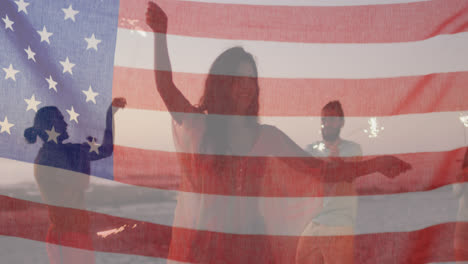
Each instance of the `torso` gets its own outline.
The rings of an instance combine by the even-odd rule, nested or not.
[[[174,225],[197,230],[236,230],[242,233],[264,233],[265,224],[257,204],[244,198],[247,196],[260,196],[262,191],[262,184],[265,167],[265,160],[261,158],[251,158],[257,156],[265,156],[271,143],[268,139],[268,127],[259,125],[255,136],[250,137],[238,135],[228,151],[222,155],[199,155],[199,145],[205,130],[202,118],[193,120],[180,127],[174,126],[174,136],[177,150],[186,154],[181,154],[183,165],[191,168],[185,168],[182,177],[181,190],[194,192],[196,196],[183,193],[179,196],[175,214]],[[223,245],[218,242],[222,239],[223,233],[212,233],[208,236],[203,232],[196,232],[189,236],[179,236],[176,231],[172,236],[170,255],[175,258],[206,263],[217,260],[212,256],[223,256],[236,254],[235,250],[245,247],[242,245]],[[251,255],[245,255],[250,261],[258,256]],[[183,256],[180,256],[180,248],[185,248]],[[218,195],[222,195],[230,199],[220,199]],[[216,164],[222,164],[217,168]],[[197,242],[197,246],[192,245]]]
[[[55,145],[45,146],[41,148],[35,160],[35,177],[40,189],[44,200],[50,204],[76,208],[85,208],[84,195],[84,191],[88,184],[90,169],[90,162],[86,154],[82,152],[81,145],[77,144],[61,144]],[[89,221],[86,211],[73,211],[73,214],[61,207],[49,207],[49,216],[52,226],[58,230],[86,232],[88,228]],[[76,175],[77,173],[89,175],[87,178],[82,175]]]

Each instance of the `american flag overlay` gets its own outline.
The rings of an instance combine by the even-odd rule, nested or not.
[[[0,263],[324,263],[468,263],[468,17],[468,0],[93,0],[0,0]]]

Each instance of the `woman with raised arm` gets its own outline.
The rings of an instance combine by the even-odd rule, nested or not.
[[[81,144],[63,143],[69,136],[67,132],[67,124],[58,108],[54,106],[43,107],[36,113],[33,126],[25,130],[24,135],[28,143],[35,143],[38,136],[43,142],[35,160],[34,175],[43,199],[48,205],[49,217],[50,224],[46,239],[50,263],[94,263],[94,258],[92,242],[92,238],[89,233],[89,217],[85,205],[85,191],[89,184],[90,166],[91,161],[102,159],[110,156],[113,151],[113,115],[117,109],[125,106],[125,99],[119,98],[113,100],[112,104],[108,109],[106,119],[106,128],[104,132],[102,145],[98,145],[95,138],[89,137],[87,142]],[[62,246],[72,244],[83,250]],[[69,208],[79,209],[73,211]]]
[[[253,56],[240,47],[228,49],[216,58],[211,67],[205,83],[205,89],[198,105],[192,105],[173,82],[166,37],[167,29],[167,17],[160,7],[150,1],[146,16],[147,23],[155,33],[155,74],[157,89],[173,119],[173,131],[175,144],[182,164],[183,173],[179,196],[174,219],[172,236],[168,259],[194,263],[271,263],[275,261],[269,251],[268,237],[252,238],[256,245],[248,245],[242,237],[225,233],[248,234],[264,234],[266,225],[259,210],[258,200],[246,199],[247,197],[272,196],[270,186],[263,186],[263,178],[267,164],[265,157],[274,156],[295,170],[303,172],[320,182],[351,181],[360,176],[375,172],[380,172],[392,177],[409,168],[407,163],[392,157],[382,157],[356,163],[330,163],[311,157],[281,131],[273,126],[259,124],[257,118],[259,110],[259,90],[257,69]]]

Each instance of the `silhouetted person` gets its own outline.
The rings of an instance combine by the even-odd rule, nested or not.
[[[265,186],[262,186],[266,163],[259,157],[276,156],[287,164],[292,169],[303,172],[322,182],[333,182],[349,180],[376,171],[384,171],[395,166],[402,169],[398,172],[387,176],[394,176],[410,167],[405,162],[391,157],[381,157],[368,162],[331,164],[316,158],[286,158],[290,157],[308,157],[307,153],[281,131],[273,126],[259,124],[257,120],[259,109],[259,91],[257,67],[252,55],[239,47],[228,49],[216,58],[211,67],[205,85],[203,94],[198,105],[192,105],[175,85],[173,81],[165,34],[167,30],[167,16],[155,3],[149,3],[146,17],[148,25],[156,32],[163,32],[155,36],[155,66],[163,65],[167,71],[155,70],[157,89],[173,119],[174,140],[183,166],[181,189],[198,195],[189,195],[184,192],[179,193],[173,225],[190,229],[174,228],[168,258],[173,260],[197,263],[271,263],[275,261],[270,251],[266,234],[257,239],[255,246],[246,245],[242,239],[228,239],[224,230],[234,230],[243,234],[264,234],[266,224],[259,210],[258,200],[242,199],[246,196],[262,196]],[[213,194],[221,194],[230,200],[225,200]],[[220,232],[208,232],[203,230],[220,230]]]
[[[455,257],[457,261],[464,261],[468,260],[468,225],[466,221],[468,218],[468,190],[466,186],[468,179],[468,147],[466,150],[462,167],[462,172],[457,176],[458,184],[454,185],[454,190],[455,194],[459,197],[459,205],[457,217],[457,224],[455,230],[455,239],[454,241]]]
[[[323,203],[323,208],[305,229],[302,236],[320,235],[324,236],[329,235],[330,237],[319,244],[314,244],[310,245],[305,242],[314,243],[310,240],[301,239],[298,246],[296,259],[296,263],[314,263],[320,260],[324,263],[353,263],[353,238],[357,209],[357,195],[351,182],[344,181],[342,182],[324,184],[324,196],[337,196],[344,195],[348,196],[338,199],[334,197],[325,197]],[[361,160],[362,152],[360,145],[354,142],[342,139],[340,134],[345,122],[343,109],[339,101],[331,101],[322,108],[321,115],[321,132],[323,140],[308,145],[305,150],[313,156],[328,159],[332,162],[338,159],[350,161],[357,161]],[[341,235],[336,238],[332,235]]]
[[[35,159],[34,174],[43,199],[48,205],[50,225],[46,239],[50,263],[94,263],[94,256],[92,242],[92,238],[89,233],[89,218],[86,210],[84,193],[89,184],[90,162],[108,157],[113,153],[113,111],[112,104],[116,107],[125,107],[125,99],[115,99],[107,111],[106,124],[102,145],[98,146],[95,138],[88,137],[88,142],[81,144],[63,143],[69,136],[67,132],[67,125],[61,112],[54,106],[44,107],[37,111],[33,126],[25,130],[24,135],[28,143],[35,143],[38,137],[44,142]],[[61,246],[71,244],[88,251],[74,249]],[[81,209],[74,210],[69,208]]]
[[[307,145],[305,150],[316,157],[352,157],[357,160],[361,160],[362,152],[360,145],[357,143],[343,139],[340,136],[341,130],[345,123],[344,113],[340,101],[331,101],[322,108],[321,115],[321,132],[323,140]]]

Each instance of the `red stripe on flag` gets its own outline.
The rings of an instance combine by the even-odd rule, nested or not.
[[[413,169],[401,175],[391,183],[383,175],[373,174],[362,177],[355,182],[356,190],[349,188],[323,192],[324,186],[311,176],[294,170],[289,167],[281,160],[269,157],[243,157],[251,165],[249,169],[253,172],[241,178],[240,176],[234,180],[239,183],[239,188],[234,188],[231,181],[222,180],[217,173],[207,173],[203,175],[203,179],[190,179],[182,180],[182,160],[190,158],[190,154],[137,149],[128,147],[116,146],[114,150],[114,180],[128,184],[155,188],[176,190],[200,193],[226,195],[278,197],[302,197],[360,195],[386,194],[419,191],[430,190],[461,181],[455,177],[461,173],[462,162],[465,148],[445,152],[400,154],[395,156],[411,164]],[[230,167],[230,156],[218,156],[226,166]],[[210,159],[215,156],[205,155],[198,155],[203,158]],[[288,160],[293,160],[305,159],[300,157],[292,157]],[[263,171],[262,165],[265,161],[267,170]],[[193,168],[183,168],[189,171]]]
[[[209,259],[218,262],[224,260],[228,263],[271,263],[270,261],[277,263],[295,263],[295,258],[298,248],[313,251],[317,247],[329,257],[337,256],[337,251],[344,249],[339,246],[353,246],[353,259],[358,263],[426,263],[431,262],[454,261],[455,257],[453,246],[455,224],[468,229],[468,223],[446,223],[411,232],[399,232],[346,236],[301,237],[287,236],[240,235],[175,228],[96,213],[89,212],[93,244],[92,248],[84,246],[76,240],[70,240],[60,245],[97,251],[139,255],[164,258],[168,255],[170,240],[176,238],[172,243],[178,243],[178,250],[172,249],[170,257],[175,260],[197,263]],[[46,242],[46,234],[49,227],[47,205],[16,199],[0,195],[0,204],[2,213],[0,217],[0,235],[18,237]],[[98,237],[96,231],[101,230],[124,227],[122,231],[105,237]],[[61,208],[64,217],[70,214],[77,214],[77,209]],[[458,260],[468,260],[468,255],[458,255]]]
[[[347,116],[381,116],[405,114],[452,111],[462,111],[468,109],[468,90],[465,86],[468,82],[468,72],[459,72],[455,73],[442,73],[423,76],[376,79],[348,80],[340,79],[297,79],[263,78],[259,79],[260,91],[260,116],[320,116],[321,108],[331,100],[340,100]],[[168,111],[157,90],[153,70],[134,69],[123,67],[114,67],[113,96],[126,98],[129,108]],[[197,104],[203,92],[206,75],[185,73],[174,73],[174,82],[192,104]],[[183,112],[184,108],[177,111]],[[365,104],[361,103],[365,99]]]
[[[264,6],[229,4],[219,4],[183,1],[159,0],[157,2],[166,13],[169,19],[168,33],[179,35],[228,39],[260,40],[294,42],[327,43],[368,43],[401,42],[415,41],[425,39],[441,34],[450,34],[468,31],[468,3],[464,0],[439,0],[400,4],[334,7],[310,7]],[[140,30],[150,31],[145,22],[145,14],[147,6],[145,2],[136,3],[132,0],[122,0],[120,4],[119,27]]]
[[[0,235],[20,237],[33,240],[59,244],[64,246],[90,250],[149,256],[166,258],[169,246],[171,235],[171,227],[154,224],[98,213],[69,208],[53,206],[12,198],[0,194]],[[48,211],[49,207],[56,212],[56,219],[70,219],[70,215],[79,215],[88,214],[90,221],[90,227],[88,235],[92,240],[94,244],[84,243],[78,239],[65,239],[60,243],[57,241],[47,241],[46,237],[49,229],[49,220]],[[118,229],[123,228],[121,232],[116,232],[105,237],[100,236],[96,233],[103,230]],[[74,226],[70,226],[70,230],[74,230]]]

